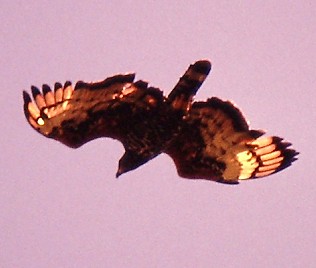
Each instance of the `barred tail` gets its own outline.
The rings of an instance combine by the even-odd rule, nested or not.
[[[186,111],[190,106],[192,99],[201,85],[204,81],[209,73],[211,69],[211,63],[206,60],[200,60],[189,66],[189,67],[185,73],[180,79],[174,88],[169,95],[168,98],[173,108],[177,110],[181,110]]]

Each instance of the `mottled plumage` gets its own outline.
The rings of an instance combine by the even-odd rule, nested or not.
[[[86,83],[81,81],[77,82],[74,89],[69,81],[62,85],[56,82],[53,92],[48,85],[42,85],[42,94],[37,87],[32,86],[33,101],[27,92],[23,91],[25,116],[32,127],[44,136],[57,140],[72,148],[76,148],[91,140],[101,137],[109,137],[121,141],[126,151],[119,162],[117,177],[140,166],[161,153],[167,153],[174,160],[179,176],[191,179],[204,179],[227,183],[238,183],[239,180],[256,178],[266,176],[284,169],[292,163],[298,153],[279,137],[262,137],[263,131],[251,130],[241,112],[230,101],[223,101],[215,97],[211,98],[204,102],[193,102],[193,98],[210,71],[212,65],[206,60],[201,60],[190,66],[171,92],[168,97],[164,97],[162,91],[157,88],[151,87],[144,81],[134,81],[135,74],[116,75],[100,82]]]

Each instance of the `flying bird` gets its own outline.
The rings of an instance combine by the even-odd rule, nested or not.
[[[119,161],[116,177],[135,169],[162,153],[168,154],[174,161],[179,176],[190,179],[204,179],[223,183],[236,184],[241,180],[260,178],[278,172],[291,165],[297,158],[298,153],[291,148],[291,144],[276,136],[264,136],[264,130],[251,130],[246,120],[239,109],[231,101],[224,101],[216,97],[209,98],[205,101],[192,101],[195,95],[211,70],[211,63],[207,60],[200,60],[191,65],[177,83],[168,96],[164,96],[162,90],[150,86],[142,80],[134,81],[135,73],[115,75],[99,82],[87,83],[79,80],[73,88],[72,82],[55,83],[53,91],[48,85],[44,84],[41,91],[35,86],[31,87],[33,100],[27,92],[23,91],[25,116],[30,125],[38,132],[46,137],[54,139],[72,148],[77,148],[90,141],[102,137],[108,137],[121,141],[126,151]]]

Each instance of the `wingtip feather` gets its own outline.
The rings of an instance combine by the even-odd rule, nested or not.
[[[267,176],[280,171],[291,165],[291,164],[298,159],[296,157],[299,153],[293,149],[289,148],[292,144],[283,140],[284,139],[276,136],[269,137],[261,137],[249,143],[250,146],[254,146],[249,151],[258,164],[257,167],[248,165],[242,163],[249,160],[245,158],[239,158],[241,165],[241,173],[239,177],[240,180],[246,179],[257,178]],[[252,169],[251,175],[248,173]]]

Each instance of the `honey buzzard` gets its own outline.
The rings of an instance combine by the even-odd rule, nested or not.
[[[167,97],[158,88],[150,87],[143,81],[134,81],[135,74],[121,74],[110,77],[100,82],[87,83],[80,81],[76,83],[74,88],[69,80],[63,85],[55,82],[54,93],[46,83],[42,87],[42,92],[34,86],[31,87],[34,102],[27,92],[23,91],[25,116],[30,125],[37,131],[46,137],[54,139],[72,148],[77,148],[85,143],[100,137],[108,137],[119,140],[125,148],[125,153],[119,161],[117,177],[126,172],[133,170],[162,153],[168,154],[173,160],[176,166],[179,176],[191,179],[203,179],[233,184],[241,180],[263,177],[279,171],[291,165],[296,159],[297,152],[290,148],[291,144],[276,136],[263,136],[264,132],[260,130],[250,130],[248,124],[239,109],[229,101],[224,101],[216,97],[194,103],[193,98],[211,70],[211,63],[206,60],[200,60],[190,66]]]

